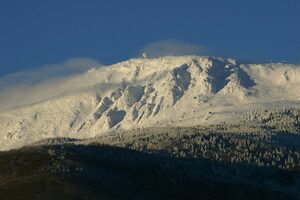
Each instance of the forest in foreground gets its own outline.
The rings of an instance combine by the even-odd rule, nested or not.
[[[142,129],[137,129],[129,131],[118,131],[88,140],[77,140],[62,138],[49,139],[20,149],[0,153],[0,199],[165,199],[300,199],[300,113],[298,109],[273,109],[275,110],[255,111],[249,112],[238,122],[230,124],[221,124],[197,127],[166,127]]]

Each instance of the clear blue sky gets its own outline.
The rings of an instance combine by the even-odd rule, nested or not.
[[[47,64],[58,63],[70,58],[79,57],[89,57],[94,58],[105,64],[109,64],[129,58],[136,55],[138,51],[148,44],[159,41],[174,39],[194,44],[207,46],[212,54],[234,57],[244,60],[262,60],[266,59],[295,61],[300,60],[300,0],[294,0],[178,0],[34,0],[0,0],[0,76],[11,72],[18,71]]]

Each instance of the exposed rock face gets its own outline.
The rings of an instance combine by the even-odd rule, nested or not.
[[[238,119],[243,112],[264,106],[290,106],[299,105],[300,97],[300,67],[295,65],[239,65],[234,60],[213,57],[184,56],[180,57],[165,57],[153,59],[133,59],[107,67],[93,70],[73,80],[88,82],[85,89],[81,88],[69,94],[61,95],[46,101],[6,111],[0,114],[0,149],[6,149],[24,145],[44,138],[61,137],[88,138],[115,129],[129,129],[138,127],[161,126],[187,126],[219,122]]]
[[[137,85],[139,86],[129,86],[126,88],[123,96],[125,105],[129,107],[133,106],[133,105],[141,99],[144,94],[144,87]]]

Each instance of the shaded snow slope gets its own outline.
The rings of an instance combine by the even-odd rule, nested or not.
[[[292,107],[300,105],[300,66],[284,64],[264,64],[256,65],[236,64],[235,60],[212,57],[182,56],[180,57],[164,57],[153,59],[133,59],[110,66],[91,70],[80,76],[75,77],[64,84],[77,84],[79,88],[50,99],[34,104],[8,110],[0,114],[0,149],[2,150],[18,147],[41,139],[55,137],[89,138],[116,129],[126,129],[156,126],[187,126],[235,120],[240,118],[241,114],[249,110],[274,107]]]

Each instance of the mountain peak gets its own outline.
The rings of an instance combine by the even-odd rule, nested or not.
[[[299,105],[300,97],[300,72],[299,67],[294,67],[283,65],[272,68],[262,65],[238,65],[235,60],[216,57],[190,56],[169,56],[157,58],[135,58],[107,67],[98,68],[76,77],[61,85],[62,88],[72,85],[78,86],[68,93],[62,93],[54,98],[50,98],[43,101],[4,112],[0,114],[0,145],[3,150],[29,143],[46,138],[57,137],[88,138],[118,129],[140,128],[154,126],[186,126],[237,120],[245,112],[262,106],[288,106]]]

